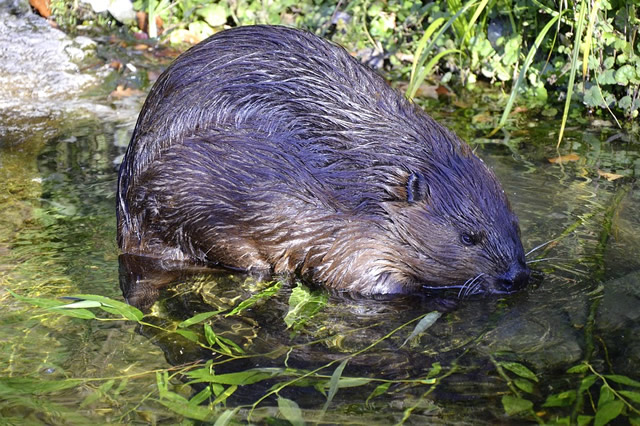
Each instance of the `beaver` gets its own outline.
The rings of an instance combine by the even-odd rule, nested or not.
[[[245,26],[219,32],[185,52],[164,71],[152,88],[141,111],[119,172],[117,202],[118,244],[124,253],[259,272],[294,274],[311,283],[321,283],[331,289],[371,295],[407,293],[437,289],[458,289],[461,295],[514,292],[526,284],[530,275],[520,238],[519,223],[496,176],[463,141],[389,86],[384,79],[349,55],[345,49],[306,31],[276,26]]]

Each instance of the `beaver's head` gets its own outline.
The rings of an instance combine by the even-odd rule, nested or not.
[[[446,155],[421,169],[408,171],[403,178],[406,199],[404,203],[395,202],[386,205],[392,232],[400,250],[397,280],[402,281],[405,288],[417,288],[434,289],[451,288],[458,289],[461,296],[479,293],[510,293],[525,287],[531,273],[525,262],[525,256],[521,240],[518,220],[495,176],[464,144],[461,151],[454,155]]]

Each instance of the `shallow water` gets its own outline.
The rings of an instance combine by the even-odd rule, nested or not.
[[[615,130],[588,128],[570,132],[567,139],[581,159],[561,167],[547,161],[557,155],[552,145],[557,122],[545,121],[513,131],[508,144],[478,138],[478,152],[498,174],[521,221],[524,246],[530,248],[568,233],[543,255],[549,259],[535,265],[544,275],[522,293],[503,297],[477,297],[455,302],[433,298],[400,298],[392,300],[350,299],[307,288],[305,294],[319,298],[319,311],[306,321],[288,328],[285,322],[296,283],[285,283],[275,295],[232,317],[214,316],[208,322],[218,335],[226,336],[254,356],[217,365],[216,374],[266,367],[310,371],[357,351],[363,352],[349,360],[342,377],[376,378],[364,386],[340,388],[329,407],[332,418],[357,422],[397,422],[413,406],[408,422],[439,421],[490,422],[507,420],[500,398],[511,393],[516,374],[497,368],[500,363],[517,362],[537,373],[530,392],[520,391],[520,396],[540,406],[554,390],[574,390],[578,379],[563,371],[587,358],[600,372],[621,374],[639,380],[640,308],[638,214],[640,192],[625,178],[613,183],[597,177],[597,169],[629,174],[640,165],[638,143],[626,136],[607,143]],[[72,119],[49,124],[59,129],[54,137],[34,142],[27,136],[17,143],[1,145],[3,180],[6,184],[0,206],[3,218],[0,257],[3,303],[1,337],[2,377],[54,381],[66,378],[97,378],[66,390],[23,394],[4,391],[0,411],[4,417],[75,423],[98,418],[110,421],[146,421],[181,417],[158,402],[155,371],[207,358],[220,361],[221,356],[174,335],[130,322],[71,319],[27,304],[7,294],[6,289],[31,297],[59,297],[80,293],[99,294],[122,301],[121,284],[130,298],[138,282],[119,278],[118,250],[115,244],[114,196],[117,160],[125,148],[113,139],[124,124]],[[172,277],[174,284],[162,290],[146,321],[169,327],[200,312],[231,309],[269,285],[241,275],[221,272]],[[315,419],[327,398],[310,386],[284,388],[279,394],[298,403],[307,417]],[[240,387],[227,403],[227,408],[250,405],[285,378]],[[403,346],[416,321],[385,338],[393,330],[434,309],[444,313],[432,327]],[[463,134],[471,132],[464,119],[445,112],[439,118]],[[274,399],[266,399],[253,416],[276,415]],[[365,404],[366,397],[385,379],[393,382],[386,392]],[[545,419],[568,415],[570,407],[548,409]],[[437,386],[426,379],[437,362],[442,368]],[[172,389],[188,397],[194,390],[174,381]],[[319,373],[327,380],[338,365],[333,363]],[[108,390],[98,391],[111,380],[115,381]]]
[[[210,421],[226,409],[240,408],[235,417],[259,422],[282,416],[275,394],[256,404],[269,391],[277,388],[279,397],[297,402],[305,419],[337,423],[414,423],[482,423],[534,421],[552,422],[576,412],[590,414],[590,407],[574,402],[543,406],[549,396],[577,390],[583,375],[565,371],[585,361],[599,373],[623,375],[640,381],[640,216],[640,192],[630,179],[640,171],[640,145],[637,139],[613,128],[573,122],[559,153],[575,152],[576,160],[562,165],[548,162],[560,154],[554,149],[559,120],[530,118],[492,138],[486,137],[490,129],[480,118],[486,113],[483,99],[462,108],[445,103],[427,105],[429,112],[475,146],[479,155],[496,171],[520,219],[525,249],[558,239],[529,257],[533,261],[539,253],[545,259],[534,264],[539,276],[527,289],[515,295],[453,299],[407,297],[384,300],[348,298],[288,281],[238,314],[226,315],[242,301],[261,294],[275,283],[229,272],[159,274],[147,263],[120,256],[115,243],[115,172],[134,122],[131,116],[69,112],[50,119],[5,116],[0,153],[0,294],[0,416],[15,422],[82,424],[90,422],[177,422],[197,411],[193,406],[181,412],[167,391],[188,398],[206,387],[201,384],[185,385],[185,376],[173,376],[164,394],[157,373],[210,359],[217,375],[259,368],[274,373],[269,379],[243,386],[223,385],[231,395],[225,405],[211,411]],[[15,298],[8,290],[25,297],[53,299],[76,294],[93,294],[136,303],[148,313],[141,325],[101,311],[102,320],[70,318]],[[219,344],[212,349],[173,332],[179,323],[199,313],[218,310],[222,312],[188,328],[205,343],[203,324],[244,350],[244,356],[228,356]],[[533,409],[509,416],[505,413],[505,396],[533,402]],[[323,414],[332,375],[347,356],[340,387]],[[410,336],[420,317],[429,312],[442,313],[432,326],[414,337]],[[600,176],[598,171],[628,176],[612,182]],[[614,384],[615,389],[634,390],[633,385]],[[171,283],[157,291],[150,283]],[[516,366],[526,366],[536,377],[529,376]],[[590,391],[596,400],[601,382]],[[631,417],[638,403],[625,411]]]

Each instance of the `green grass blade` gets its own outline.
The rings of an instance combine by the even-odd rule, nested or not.
[[[591,44],[594,24],[596,19],[596,15],[599,9],[600,5],[600,0],[595,0],[588,22],[588,25],[585,37],[584,49],[583,54],[583,67],[582,71],[583,79],[586,77],[588,68],[588,59],[591,48]]]
[[[426,61],[427,55],[422,54],[431,36],[444,22],[444,18],[440,17],[432,22],[424,33],[419,42],[416,49],[412,63],[411,74],[409,75],[413,76],[416,74],[416,70],[423,66],[424,62]]]
[[[577,63],[579,55],[582,35],[586,13],[587,5],[587,1],[582,0],[579,15],[577,21],[577,27],[575,33],[574,47],[572,55],[572,59],[567,93],[560,131],[556,148],[558,148],[562,140],[570,106],[573,91],[575,76],[577,68]]]
[[[326,401],[322,409],[322,414],[324,415],[336,393],[337,393],[339,386],[339,381],[343,371],[349,359],[350,358],[345,358],[334,371],[329,382],[329,390]]]
[[[566,11],[566,10],[561,13],[553,17],[545,26],[538,35],[525,60],[520,71],[518,78],[512,89],[511,93],[504,111],[497,127],[491,134],[495,134],[498,130],[504,126],[511,111],[519,89],[526,75],[526,73],[538,49],[549,30],[554,24]]]
[[[440,52],[429,61],[426,65],[422,67],[419,73],[416,78],[416,81],[422,82],[431,71],[441,58],[447,55],[454,53],[463,53],[457,49],[449,49],[444,51]],[[410,100],[414,97],[419,87],[419,85],[407,88],[407,96]]]
[[[436,35],[432,39],[428,45],[422,50],[420,55],[414,55],[414,61],[416,61],[415,57],[419,56],[418,65],[412,71],[406,95],[408,99],[411,99],[426,76],[426,73],[421,72],[419,64],[426,62],[426,58],[430,55],[431,51],[435,45],[435,43],[439,38],[456,20],[461,15],[467,11],[472,6],[477,3],[474,1],[470,1],[463,7],[442,26]],[[420,42],[422,43],[424,39],[428,39],[423,36]],[[429,31],[433,25],[433,22],[427,30]],[[418,78],[418,74],[424,76],[420,79]]]
[[[489,0],[481,0],[481,1],[478,5],[472,17],[467,26],[467,28],[463,36],[462,37],[462,41],[466,40],[467,36],[471,31],[474,27],[474,25],[480,15],[485,8],[488,3]]]

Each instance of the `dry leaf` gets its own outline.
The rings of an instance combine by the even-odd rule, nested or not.
[[[47,18],[51,16],[50,1],[51,0],[29,0],[29,4],[43,17]]]
[[[118,71],[122,70],[123,64],[121,61],[117,60],[112,60],[109,65],[112,68]]]
[[[111,91],[110,96],[116,98],[120,99],[122,98],[131,96],[135,94],[139,94],[142,93],[138,90],[130,88],[126,88],[125,89],[123,85],[118,85],[116,89],[112,93]]]
[[[619,175],[619,174],[605,172],[599,169],[598,171],[598,175],[608,180],[609,181],[613,181],[618,179],[624,177],[623,175]]]
[[[569,154],[549,159],[548,160],[549,162],[553,164],[565,163],[578,161],[581,157],[574,153]]]
[[[482,113],[477,114],[472,117],[472,123],[485,123],[490,122],[492,121],[492,117],[490,113],[486,112],[482,112]]]
[[[426,84],[428,83],[422,83],[418,88],[416,92],[415,97],[420,98],[424,98],[426,97],[436,99],[438,98],[437,87],[437,86]]]

